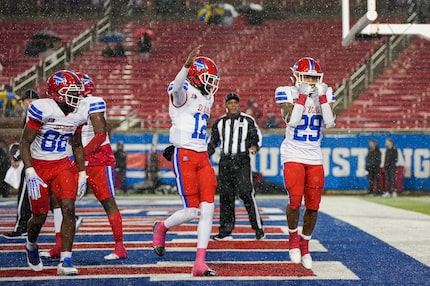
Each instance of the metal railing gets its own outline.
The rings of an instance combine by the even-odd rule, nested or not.
[[[339,114],[345,110],[348,106],[364,92],[369,86],[398,56],[409,44],[415,36],[403,35],[398,36],[391,36],[386,43],[382,46],[366,60],[364,64],[360,67],[347,79],[344,82],[335,92],[336,101],[334,105],[334,109],[335,113]]]
[[[104,17],[91,28],[85,31],[73,40],[68,46],[60,48],[44,59],[40,61],[38,65],[34,66],[22,73],[18,75],[10,82],[14,93],[21,94],[25,89],[32,88],[37,85],[42,81],[45,80],[56,70],[67,68],[70,64],[73,61],[80,55],[93,47],[100,35],[111,29],[111,17],[109,16],[111,12],[111,1],[107,0],[104,4]]]

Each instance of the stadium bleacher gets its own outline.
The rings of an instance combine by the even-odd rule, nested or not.
[[[430,126],[428,122],[430,115],[428,106],[430,106],[430,88],[428,84],[429,77],[430,63],[426,60],[430,55],[430,42],[424,39],[416,38],[402,54],[383,72],[379,78],[375,80],[363,94],[341,115],[337,117],[337,128],[345,129],[358,128],[378,128],[401,129],[424,129]]]
[[[166,89],[181,67],[189,52],[194,46],[202,44],[201,54],[212,58],[217,64],[221,73],[221,81],[212,114],[214,118],[224,113],[223,96],[229,92],[236,91],[241,97],[243,107],[249,99],[253,99],[263,109],[266,115],[273,114],[280,120],[279,110],[274,101],[274,91],[277,86],[291,84],[290,78],[291,74],[290,68],[298,58],[305,56],[312,56],[319,62],[325,73],[325,81],[335,88],[356,69],[360,66],[371,53],[382,44],[383,39],[369,42],[356,42],[348,48],[341,47],[341,22],[337,20],[319,20],[291,21],[267,21],[260,25],[215,26],[193,21],[184,22],[162,21],[149,24],[135,21],[124,24],[117,30],[128,36],[123,44],[127,52],[127,58],[103,58],[100,54],[105,45],[99,42],[94,48],[72,63],[71,69],[85,72],[94,78],[97,86],[97,94],[103,96],[108,104],[110,118],[129,114],[130,110],[136,110],[145,128],[165,128],[169,126]],[[140,57],[137,47],[137,39],[133,34],[135,29],[149,28],[154,31],[153,50],[150,58]],[[320,33],[319,30],[329,30],[331,33]]]
[[[80,21],[78,26],[75,21],[43,21],[37,20],[31,21],[27,20],[23,21],[15,20],[0,20],[0,60],[3,66],[3,70],[0,74],[0,84],[8,84],[10,80],[14,78],[31,67],[39,65],[42,58],[37,56],[33,57],[25,56],[24,51],[27,44],[30,40],[32,35],[40,31],[50,31],[61,38],[61,42],[65,46],[81,33],[95,24],[95,21]]]

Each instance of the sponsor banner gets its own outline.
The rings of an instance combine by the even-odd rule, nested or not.
[[[430,163],[429,134],[398,134],[364,133],[362,134],[325,134],[322,143],[322,150],[324,159],[325,181],[325,189],[334,190],[362,190],[367,188],[367,174],[365,170],[365,162],[369,140],[374,138],[381,151],[383,165],[385,152],[385,142],[386,138],[392,138],[395,146],[398,150],[399,154],[398,166],[403,167],[403,189],[408,190],[430,190]],[[158,134],[147,133],[143,134],[112,134],[112,145],[115,150],[117,141],[124,141],[125,149],[128,153],[127,164],[128,164],[127,181],[129,185],[141,182],[145,179],[148,163],[152,161],[148,154],[155,152],[159,170],[158,174],[162,181],[173,184],[173,174],[170,167],[170,162],[166,161],[162,155],[163,149],[169,145],[168,134]],[[262,173],[265,180],[274,183],[283,184],[282,171],[282,166],[280,159],[279,147],[283,139],[283,134],[263,134],[263,145],[257,155],[252,158],[253,171]],[[218,170],[219,150],[211,158],[214,168]]]

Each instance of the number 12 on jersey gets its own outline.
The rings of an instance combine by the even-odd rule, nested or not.
[[[206,138],[207,123],[209,116],[208,114],[203,113],[196,113],[195,115],[194,113],[195,123],[195,127],[192,136],[193,139],[201,139],[205,140]]]

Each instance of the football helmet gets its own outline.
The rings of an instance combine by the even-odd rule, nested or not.
[[[84,97],[91,96],[92,96],[95,89],[95,85],[92,79],[86,74],[80,72],[76,72],[76,74],[81,81],[83,85],[84,89]]]
[[[65,103],[70,106],[74,108],[78,106],[79,102],[83,95],[84,91],[83,85],[79,78],[73,71],[67,70],[61,70],[56,72],[49,77],[47,81],[47,91],[46,93],[48,97],[53,99],[59,103]]]
[[[196,58],[190,68],[188,73],[187,78],[190,84],[202,91],[203,94],[209,96],[209,97],[214,95],[218,89],[219,82],[220,80],[219,71],[215,63],[209,58],[200,56]]]
[[[298,60],[291,69],[293,73],[294,78],[292,79],[297,88],[301,83],[307,83],[311,85],[315,85],[317,83],[322,83],[323,79],[323,73],[318,63],[313,58],[309,57],[303,57]],[[314,80],[310,80],[311,77]]]

